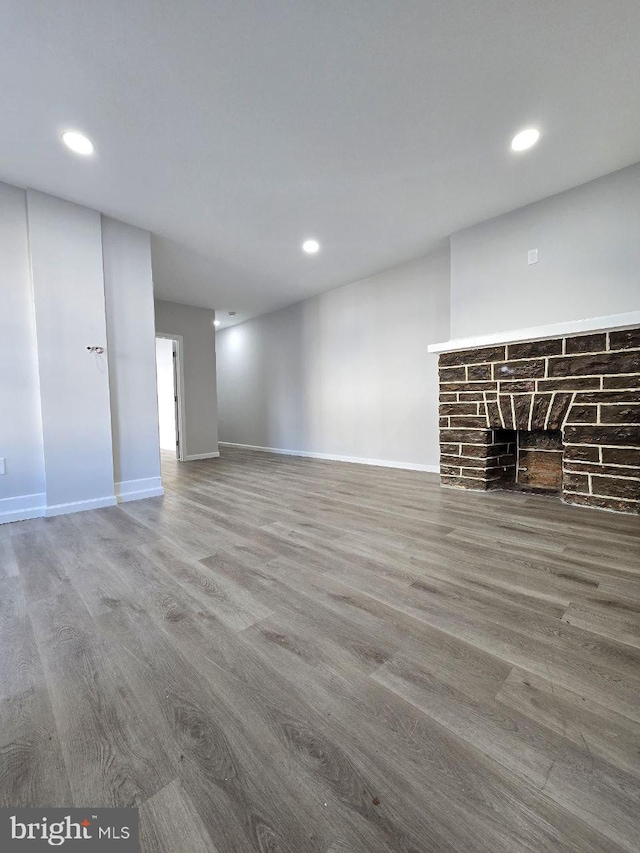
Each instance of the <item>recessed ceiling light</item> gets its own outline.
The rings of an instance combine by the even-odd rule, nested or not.
[[[220,320],[216,319],[214,321],[214,326],[218,327],[220,324]]]
[[[526,150],[536,144],[540,136],[540,132],[534,128],[529,128],[520,132],[512,139],[511,146],[512,150],[517,151],[521,151]]]
[[[308,254],[314,254],[318,252],[320,248],[320,245],[318,241],[314,239],[309,239],[303,242],[302,247],[303,251]]]
[[[93,153],[94,149],[93,143],[84,135],[75,131],[65,131],[62,135],[62,140],[67,147],[76,153],[87,156]]]

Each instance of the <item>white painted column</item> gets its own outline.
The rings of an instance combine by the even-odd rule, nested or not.
[[[156,384],[154,304],[149,232],[103,216],[102,229],[110,391],[115,489],[119,502],[164,494],[161,483]]]
[[[40,385],[47,505],[46,514],[51,515],[115,504],[109,386],[102,250],[101,218],[98,212],[28,189],[27,201]],[[88,345],[105,348],[104,354],[98,355],[87,351]]]
[[[0,182],[0,461],[0,509],[0,523],[25,519],[43,514],[45,501],[38,370],[27,229],[25,191]]]

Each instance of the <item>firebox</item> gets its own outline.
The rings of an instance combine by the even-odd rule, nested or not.
[[[537,431],[519,430],[504,430],[502,439],[507,442],[508,463],[504,467],[500,485],[504,488],[510,488],[521,491],[548,494],[561,493],[563,481],[563,443],[561,430],[541,430]]]

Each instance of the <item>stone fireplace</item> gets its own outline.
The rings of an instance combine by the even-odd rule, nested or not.
[[[441,479],[444,486],[483,490],[501,488],[560,493],[564,502],[632,513],[640,513],[640,328],[631,328],[441,352],[439,359]]]

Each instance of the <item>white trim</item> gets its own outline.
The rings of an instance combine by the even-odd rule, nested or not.
[[[428,352],[435,353],[477,348],[487,346],[534,340],[539,340],[598,331],[622,329],[640,325],[640,310],[626,313],[579,320],[509,331],[498,332],[475,337],[454,339],[441,343],[428,344]]]
[[[45,493],[25,495],[9,498],[0,499],[0,524],[25,520],[44,516],[45,511],[46,497]]]
[[[120,482],[115,484],[115,492],[118,503],[133,501],[156,496],[160,496],[164,494],[161,477],[154,477]]]
[[[44,513],[45,517],[50,517],[109,506],[115,505],[117,501],[115,494],[108,496],[81,501],[72,502],[46,506]]]
[[[257,446],[237,443],[219,441],[220,446],[233,447],[274,454],[310,458],[332,461],[343,462],[418,471],[432,473],[439,473],[439,465],[431,465],[365,458],[323,453]]]
[[[220,455],[220,451],[215,452],[200,454],[195,454],[187,455],[184,461],[192,461],[208,459],[213,458],[218,458]]]

